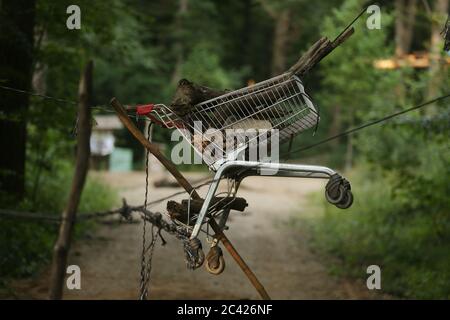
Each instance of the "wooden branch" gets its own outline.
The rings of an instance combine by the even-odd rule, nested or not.
[[[233,245],[225,235],[219,226],[214,219],[210,219],[210,225],[214,232],[217,239],[222,242],[224,246],[242,270],[246,275],[252,284],[261,296],[263,300],[271,300],[270,296],[269,296],[264,287],[259,281],[256,276],[245,262],[237,252]]]
[[[296,70],[298,70],[303,66],[305,65],[307,60],[315,54],[316,54],[319,49],[320,48],[328,41],[329,41],[326,37],[322,37],[307,50],[299,59],[288,71],[289,73],[294,74],[296,73]]]
[[[324,58],[335,49],[340,45],[346,41],[354,32],[354,27],[348,29],[339,36],[332,42],[325,37],[321,38],[289,69],[287,73],[298,75],[296,76],[302,77],[305,75]]]
[[[202,206],[204,202],[204,199],[197,199],[189,201],[185,199],[180,203],[173,201],[167,201],[167,210],[172,219],[175,219],[181,222],[189,225],[193,225],[196,220],[191,218],[194,214],[198,214],[201,210]],[[248,205],[247,201],[243,198],[238,197],[234,198],[215,197],[211,200],[210,205],[217,205],[217,211],[229,206],[230,209],[243,212]],[[190,201],[190,210],[188,210],[188,205]],[[188,221],[188,215],[190,215],[189,222]]]
[[[354,32],[354,28],[349,28],[339,36],[332,42],[325,37],[323,37],[310,47],[306,53],[300,57],[300,58],[286,73],[297,76],[301,78],[303,77],[324,58],[335,49],[347,40]],[[255,107],[261,104],[261,101],[271,104],[278,100],[279,96],[292,89],[289,85],[282,85],[254,95],[250,98],[242,98],[245,102],[248,109],[244,111],[249,113],[253,112]],[[223,116],[232,113],[227,108],[223,108],[217,111]],[[239,105],[239,99],[232,105]]]
[[[49,290],[49,299],[62,299],[63,293],[64,278],[66,271],[67,258],[71,243],[71,238],[77,211],[88,169],[90,153],[91,115],[89,104],[92,91],[92,78],[93,64],[91,60],[87,65],[82,75],[79,86],[78,126],[76,164],[74,175],[72,182],[71,192],[65,209],[62,214],[62,220],[60,226],[58,238],[54,247],[53,257]]]
[[[230,209],[238,211],[243,212],[248,205],[246,199],[239,197],[233,198],[219,197],[215,197],[211,200],[210,205],[213,205],[217,204],[217,209],[220,210],[228,206]],[[190,200],[190,213],[199,213],[203,204],[204,199],[199,200]],[[182,200],[181,204],[187,211],[188,205],[188,200]]]

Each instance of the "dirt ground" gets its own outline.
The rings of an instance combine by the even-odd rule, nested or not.
[[[293,228],[292,219],[310,214],[307,205],[307,197],[312,191],[323,190],[324,181],[267,177],[253,177],[245,179],[239,191],[239,196],[246,198],[249,206],[244,213],[233,212],[228,224],[230,228],[226,233],[241,255],[253,270],[273,299],[361,299],[380,298],[366,288],[364,279],[358,282],[335,278],[329,275],[325,260],[313,254],[308,245],[307,230],[297,223]],[[138,218],[134,224],[101,225],[89,237],[74,244],[68,263],[79,265],[81,269],[81,290],[65,290],[64,299],[136,299],[138,295],[142,226]],[[150,299],[259,299],[258,294],[239,268],[225,250],[226,267],[225,272],[218,276],[211,275],[202,267],[194,271],[186,270],[181,242],[166,234],[167,245],[163,247],[158,243],[154,254],[150,295]],[[118,189],[121,196],[127,199],[129,204],[137,205],[143,203],[144,187],[144,173],[109,173],[98,176],[110,185]],[[19,298],[46,298],[49,270],[45,270],[37,279],[18,282],[15,288]],[[151,187],[149,201],[171,194],[180,190],[172,188],[157,188]],[[199,174],[188,174],[189,178],[194,181],[206,176]],[[151,209],[163,211],[165,202]],[[184,195],[174,198],[179,200],[187,197]],[[203,238],[203,247],[207,248],[207,243]],[[207,188],[201,188],[201,194],[205,193]],[[155,179],[161,177],[156,174]]]

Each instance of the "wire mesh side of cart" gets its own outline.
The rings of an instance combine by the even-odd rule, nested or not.
[[[213,169],[215,163],[219,163],[225,159],[235,158],[250,146],[255,146],[259,148],[269,145],[276,134],[277,142],[281,144],[303,131],[316,126],[319,120],[318,114],[310,98],[305,92],[304,87],[299,78],[288,74],[284,74],[244,88],[230,92],[216,98],[201,103],[195,106],[188,116],[178,117],[175,112],[162,104],[153,110],[160,122],[169,128],[177,127],[187,140],[202,157],[205,163]]]

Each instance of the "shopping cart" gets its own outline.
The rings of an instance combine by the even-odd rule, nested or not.
[[[276,156],[278,145],[290,140],[296,135],[310,128],[316,128],[320,117],[311,99],[306,93],[302,82],[297,76],[287,73],[238,90],[226,93],[216,98],[197,104],[186,115],[178,115],[176,111],[163,104],[137,106],[137,113],[149,117],[153,122],[167,129],[177,128],[215,174],[199,213],[194,211],[188,201],[187,205],[189,217],[185,226],[189,229],[191,241],[196,239],[204,224],[210,219],[219,219],[219,226],[224,229],[232,204],[242,180],[249,176],[274,176],[308,178],[321,178],[329,180],[325,189],[326,200],[342,209],[352,206],[353,198],[349,182],[332,169],[322,166],[281,163]],[[219,184],[222,179],[228,179],[228,190],[221,194],[216,194]],[[207,266],[208,270],[214,274],[216,270]],[[217,241],[212,247],[216,249]]]

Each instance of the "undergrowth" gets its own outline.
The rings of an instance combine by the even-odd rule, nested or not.
[[[445,208],[445,197],[441,197],[441,204],[434,198],[430,206],[416,204],[426,202],[420,197],[430,198],[429,193],[445,193],[445,183],[437,183],[433,187],[421,191],[420,195],[401,192],[400,187],[394,187],[391,180],[393,176],[385,176],[380,172],[359,168],[350,174],[355,201],[352,207],[346,210],[338,209],[326,202],[322,192],[313,198],[318,210],[318,218],[308,221],[312,234],[312,245],[321,252],[336,257],[341,261],[330,268],[334,273],[362,279],[367,279],[366,267],[373,264],[380,266],[382,277],[382,291],[403,298],[428,299],[450,299],[450,244],[448,220],[443,218],[450,213]],[[416,197],[415,201],[407,201],[406,197]]]

